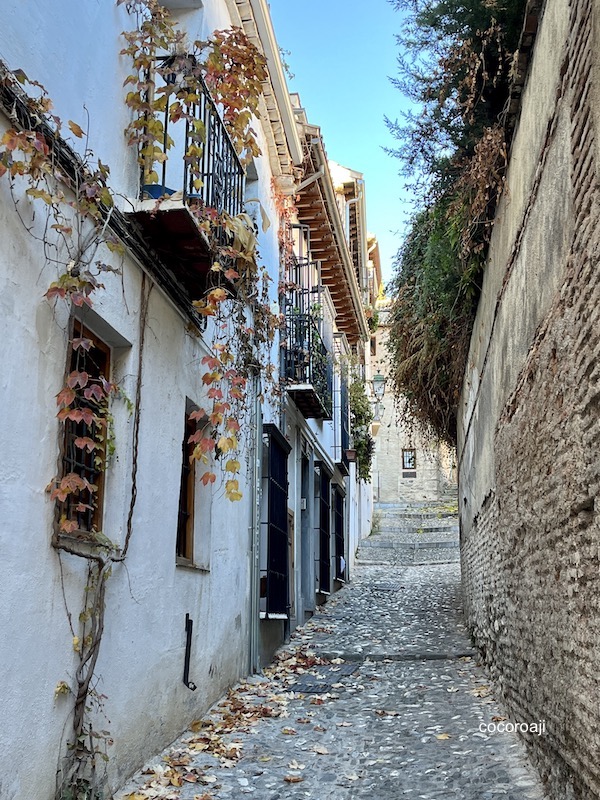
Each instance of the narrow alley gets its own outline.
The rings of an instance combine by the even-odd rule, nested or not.
[[[115,798],[121,800],[160,798],[191,800],[221,800],[249,795],[261,800],[350,798],[435,800],[454,797],[466,800],[537,800],[545,797],[517,734],[493,731],[495,726],[506,720],[472,647],[462,620],[456,520],[440,506],[426,510],[385,509],[379,513],[378,529],[361,544],[354,580],[329,600],[277,655],[275,663],[231,692],[168,749],[148,764]]]

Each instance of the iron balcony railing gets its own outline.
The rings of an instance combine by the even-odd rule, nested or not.
[[[332,356],[324,342],[320,327],[323,323],[320,299],[318,289],[295,289],[285,300],[286,341],[283,370],[284,375],[290,384],[297,387],[302,386],[306,387],[306,391],[313,391],[317,397],[323,413],[318,415],[330,418],[332,413]]]
[[[199,203],[208,208],[234,216],[242,212],[244,195],[245,171],[216,106],[192,56],[170,56],[158,60],[156,85],[160,88],[160,78],[168,86],[186,81],[186,75],[193,72],[193,84],[196,101],[189,106],[190,119],[175,121],[170,120],[169,108],[170,102],[166,103],[163,123],[164,127],[163,148],[168,157],[160,166],[158,183],[149,184],[144,180],[143,195],[155,198],[171,195],[181,190],[185,203]]]

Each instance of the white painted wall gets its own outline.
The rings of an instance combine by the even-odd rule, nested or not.
[[[99,725],[114,737],[108,769],[110,787],[115,787],[145,759],[161,749],[247,669],[250,620],[250,505],[253,491],[242,474],[243,501],[232,505],[221,496],[203,498],[197,513],[198,534],[211,563],[209,572],[175,566],[175,545],[186,396],[202,406],[201,359],[207,349],[187,331],[186,321],[157,287],[151,290],[143,363],[137,500],[127,566],[114,566],[106,601],[106,628],[97,667],[98,691],[107,696]],[[0,492],[0,597],[3,639],[0,660],[3,696],[0,706],[0,796],[4,800],[51,800],[58,759],[69,735],[72,698],[54,698],[54,687],[63,680],[72,685],[76,664],[67,614],[72,614],[75,626],[82,606],[85,566],[73,556],[58,554],[50,545],[53,506],[44,490],[57,469],[60,436],[55,398],[63,382],[67,351],[67,311],[61,302],[54,307],[42,297],[58,270],[45,264],[39,246],[18,221],[5,181],[0,181],[0,332],[2,338],[0,384],[2,398]],[[122,82],[131,69],[119,52],[124,43],[118,33],[132,24],[123,6],[102,2],[63,1],[59,15],[39,0],[27,0],[4,9],[0,37],[0,56],[12,69],[20,68],[47,87],[60,117],[77,121],[90,133],[89,145],[111,169],[111,187],[129,198],[137,194],[138,172],[135,153],[126,147],[123,132],[129,118]],[[139,346],[139,315],[142,274],[138,265],[126,257],[122,276],[108,276],[94,303],[94,314],[130,345],[113,352],[113,375],[131,399],[135,393]],[[117,451],[106,477],[104,531],[112,539],[123,543],[130,500],[133,425],[124,402],[113,403]],[[259,235],[262,259],[268,266],[276,293],[278,273],[277,220],[270,193],[271,173],[266,157],[258,160],[259,186],[254,186],[272,222],[270,230]],[[185,18],[201,36],[230,24],[223,1],[207,0],[202,12],[186,12]],[[200,687],[194,694],[182,684],[186,612],[195,623],[190,678]],[[39,232],[43,214],[38,206],[21,196],[19,208],[26,222],[36,208],[34,232]],[[0,136],[10,123],[0,115]],[[93,314],[85,322],[94,329]]]

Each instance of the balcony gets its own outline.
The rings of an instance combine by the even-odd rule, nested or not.
[[[162,60],[156,75],[156,86],[168,94],[169,86],[183,80],[190,70],[194,70],[195,102],[189,106],[190,118],[173,121],[169,119],[169,101],[162,120],[164,131],[162,149],[169,157],[161,164],[149,164],[144,168],[140,198],[134,202],[130,216],[136,221],[148,242],[185,291],[190,300],[199,299],[206,286],[206,278],[213,261],[209,240],[199,223],[202,218],[214,219],[223,212],[233,216],[242,212],[245,181],[244,169],[208,90],[191,56],[174,56]],[[165,67],[172,68],[173,73],[166,71]]]
[[[283,357],[283,374],[287,382],[287,392],[305,418],[332,419],[332,353],[325,343],[325,323],[322,316],[321,289],[314,289],[296,289],[287,296],[285,302],[286,342]]]

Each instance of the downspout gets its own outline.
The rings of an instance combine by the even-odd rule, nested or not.
[[[254,409],[253,413],[254,431],[252,450],[252,461],[251,478],[252,482],[251,497],[250,556],[250,630],[249,653],[249,674],[256,674],[260,669],[259,627],[260,623],[259,612],[260,562],[260,513],[261,491],[262,435],[262,406],[260,400],[260,375],[256,374],[253,379],[254,395]]]

